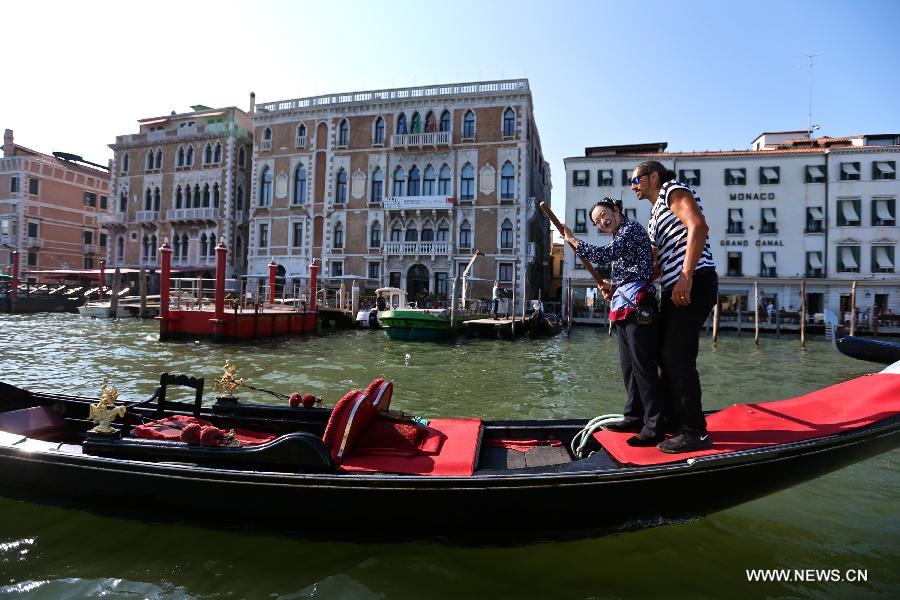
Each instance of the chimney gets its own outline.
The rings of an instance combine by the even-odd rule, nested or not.
[[[3,153],[4,157],[9,157],[14,156],[14,141],[13,130],[9,129],[5,129],[4,134]]]
[[[251,91],[250,96],[250,106],[249,113],[252,113],[251,114],[255,112],[255,92]]]

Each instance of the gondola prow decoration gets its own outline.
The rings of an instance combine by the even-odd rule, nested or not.
[[[242,378],[239,379],[235,378],[236,366],[228,360],[226,360],[222,377],[214,380],[215,384],[216,390],[220,391],[227,397],[233,397],[234,390],[245,384],[245,380]]]
[[[604,280],[594,266],[586,259],[579,256],[582,262],[592,277],[601,289],[609,289],[610,285],[609,282]],[[542,201],[539,206],[557,229],[564,240],[565,238],[565,233],[563,224],[558,219],[548,204]]]
[[[101,383],[101,394],[98,403],[90,405],[89,418],[98,425],[91,429],[90,428],[89,433],[115,433],[118,432],[109,425],[117,417],[124,417],[126,410],[124,406],[115,406],[118,396],[117,388],[108,386],[109,380],[104,377]]]

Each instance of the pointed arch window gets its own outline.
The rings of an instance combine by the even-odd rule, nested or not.
[[[338,222],[335,226],[334,230],[333,243],[333,247],[336,249],[342,249],[344,245],[344,229],[342,223]]]
[[[398,134],[407,134],[407,121],[404,113],[398,114],[396,132]]]
[[[175,202],[175,209],[181,209],[183,205],[183,195],[182,188],[179,184],[176,189]]]
[[[155,186],[153,194],[153,211],[157,212],[160,210],[161,196],[159,188]]]
[[[508,108],[503,112],[502,135],[505,137],[511,137],[515,135],[515,112],[512,108]]]
[[[162,168],[162,159],[163,157],[162,152],[159,148],[155,154],[155,158],[154,167],[157,171],[158,170]]]
[[[129,169],[129,154],[125,153],[123,157],[122,166],[122,172],[127,173]]]
[[[204,150],[204,158],[203,160],[204,164],[209,164],[213,162],[213,153],[211,143],[206,143]]]
[[[192,146],[188,146],[186,153],[186,163],[185,161],[186,166],[192,166],[194,162],[194,150]]]
[[[144,211],[148,211],[152,210],[152,192],[150,188],[145,189],[145,198]]]
[[[199,208],[201,204],[201,193],[199,185],[195,184],[193,192],[193,208]]]
[[[474,168],[470,163],[466,163],[461,171],[460,188],[460,198],[463,200],[470,200],[474,199],[475,181]]]
[[[213,183],[213,207],[218,209],[220,197],[220,191],[218,182]]]
[[[127,193],[124,189],[120,192],[119,205],[119,212],[127,212]]]
[[[260,180],[260,185],[259,206],[266,207],[271,205],[272,199],[272,174],[270,169],[267,166],[263,171]]]
[[[237,236],[235,246],[235,252],[237,257],[241,257],[243,256],[243,240],[241,236]],[[238,260],[242,260],[241,258]]]
[[[383,118],[379,116],[375,122],[373,136],[373,144],[383,144],[385,135],[385,122]]]
[[[347,199],[347,180],[348,178],[347,173],[343,168],[337,173],[336,184],[335,203],[345,203]]]
[[[343,119],[339,125],[338,138],[338,145],[344,147],[348,146],[349,138],[349,123],[347,119]]]
[[[439,131],[443,132],[447,132],[451,130],[451,116],[449,110],[444,110],[441,115],[439,126]]]
[[[153,151],[152,150],[147,152],[145,163],[145,170],[149,171],[153,169],[153,165],[154,161]]]
[[[464,116],[462,138],[475,138],[476,126],[475,113],[471,110],[468,110]]]
[[[380,222],[376,220],[371,224],[370,231],[370,237],[369,248],[377,248],[381,247],[381,227]]]
[[[392,194],[394,196],[405,196],[405,172],[402,167],[398,167],[394,172]]]
[[[181,235],[181,258],[186,261],[188,257],[189,239],[187,233]]]
[[[151,262],[156,262],[157,256],[158,242],[157,237],[154,233],[150,238],[150,254],[149,254]]]
[[[429,111],[426,116],[425,121],[425,133],[431,133],[436,131],[436,125],[434,113],[431,111]]]
[[[305,140],[305,139],[307,135],[307,129],[305,125],[301,123],[298,127],[297,130],[297,135],[299,140],[301,138]]]
[[[222,159],[222,148],[221,143],[217,143],[214,150],[213,161],[215,163],[220,163]]]
[[[438,183],[438,195],[450,196],[451,172],[450,167],[445,164],[440,168]]]
[[[407,194],[410,196],[416,196],[420,195],[421,177],[421,173],[417,166],[414,165],[409,172],[409,177],[407,189]]]
[[[504,249],[509,249],[513,248],[513,226],[511,221],[507,217],[503,222],[501,226],[500,247]]]
[[[450,240],[449,229],[449,223],[445,220],[443,220],[439,223],[436,238],[435,240],[445,242]]]
[[[501,199],[513,199],[515,196],[515,169],[511,163],[508,160],[501,169],[501,191],[500,195]]]
[[[307,172],[305,167],[301,162],[295,170],[293,204],[298,205],[305,204],[307,197]]]
[[[421,118],[418,112],[414,112],[411,120],[410,133],[422,133],[421,124]]]
[[[430,164],[425,167],[422,194],[428,196],[435,195],[435,170]]]
[[[382,203],[384,187],[384,172],[380,167],[376,167],[372,174],[371,181],[371,197],[370,202],[377,203]]]
[[[243,211],[244,207],[244,192],[242,186],[238,186],[237,190],[236,209],[238,212]]]
[[[403,233],[402,227],[399,222],[394,222],[391,228],[390,237],[390,241],[395,242],[402,241]]]
[[[201,234],[199,243],[200,257],[201,259],[205,259],[207,256],[207,236],[204,232],[203,234]]]
[[[413,221],[409,221],[406,228],[404,240],[408,242],[413,242],[418,241],[418,230],[415,223]]]
[[[429,221],[423,226],[420,237],[420,241],[434,241],[434,231],[433,224]]]
[[[116,244],[116,263],[124,263],[124,241],[125,243],[124,237],[120,235],[117,239]]]
[[[460,226],[459,237],[459,243],[460,247],[465,248],[472,248],[472,230],[469,222],[466,218]]]
[[[271,150],[272,146],[272,131],[270,127],[266,127],[263,132],[262,138],[260,146],[260,150],[266,151],[267,150]]]
[[[207,209],[210,205],[210,189],[209,184],[204,184],[202,195],[202,207]]]
[[[244,167],[245,165],[245,151],[243,147],[241,147],[239,151],[238,158],[238,163],[239,167]]]
[[[185,166],[185,151],[183,147],[179,147],[177,153],[177,166],[180,167]]]

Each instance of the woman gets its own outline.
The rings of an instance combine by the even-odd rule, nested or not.
[[[668,400],[672,405],[671,425],[681,432],[658,445],[660,450],[671,453],[689,452],[708,448],[712,445],[707,432],[701,401],[701,388],[696,363],[699,346],[699,331],[718,299],[718,281],[709,245],[708,232],[700,197],[690,188],[675,180],[675,173],[656,161],[644,161],[634,168],[631,186],[637,197],[652,202],[652,207],[648,230],[651,241],[658,250],[657,262],[662,290],[660,307],[662,344],[661,362]]]
[[[564,229],[566,241],[572,245],[578,255],[594,263],[612,262],[611,278],[614,289],[604,290],[604,294],[610,301],[610,321],[616,325],[621,365],[627,396],[623,421],[609,425],[609,429],[616,431],[633,431],[638,433],[626,441],[631,446],[654,446],[663,440],[661,417],[663,410],[663,388],[658,372],[659,326],[653,317],[656,301],[653,280],[653,260],[649,236],[641,225],[624,217],[620,202],[605,198],[593,206],[590,213],[591,221],[604,232],[614,236],[611,243],[601,247],[591,245],[576,238],[569,227]]]

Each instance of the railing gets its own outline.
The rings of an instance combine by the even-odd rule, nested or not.
[[[206,220],[215,221],[218,217],[218,209],[213,207],[195,208],[169,209],[166,212],[166,220],[172,221],[189,220]]]
[[[263,151],[270,151],[272,147],[272,141],[270,140],[262,140],[260,143],[260,150]]]
[[[141,222],[159,221],[159,210],[146,210],[144,211],[136,211],[136,221]]]
[[[383,245],[385,255],[448,255],[453,253],[453,243],[445,241],[431,241],[407,242],[385,242]]]
[[[183,136],[196,135],[197,131],[196,125],[190,126],[180,127],[176,130],[178,136]]]
[[[83,253],[86,254],[96,254],[98,250],[98,246],[94,244],[83,244]]]
[[[433,146],[438,145],[450,145],[450,132],[445,131],[443,132],[415,133],[401,134],[395,134],[391,136],[391,142],[394,147]]]
[[[529,92],[529,85],[526,79],[443,85],[357,92],[287,100],[256,104],[257,112],[269,112],[286,111],[336,105],[357,104],[396,100],[498,93],[499,92]]]
[[[25,238],[25,248],[43,248],[44,244],[44,241],[38,238],[30,237]]]
[[[306,136],[298,136],[296,139],[296,148],[305,148],[306,144]]]
[[[99,224],[107,224],[124,223],[127,219],[127,213],[118,212],[116,213],[107,213],[99,215]]]

